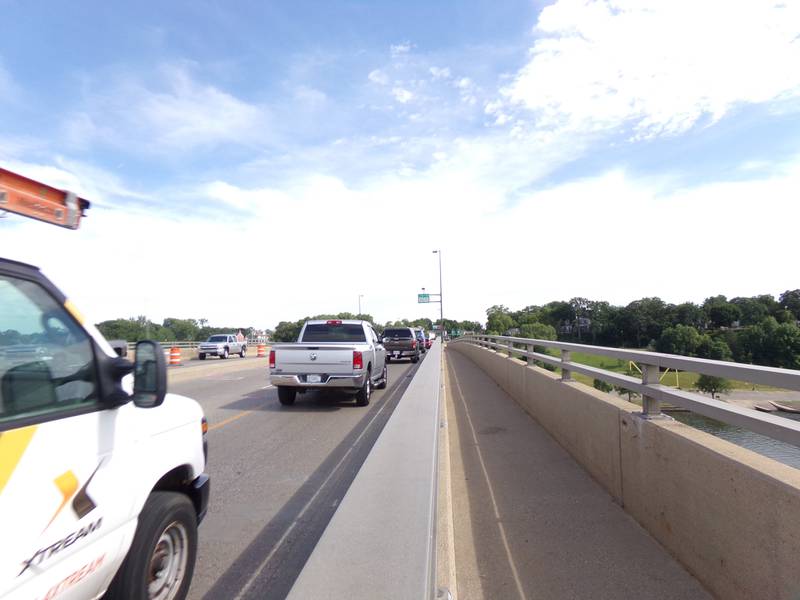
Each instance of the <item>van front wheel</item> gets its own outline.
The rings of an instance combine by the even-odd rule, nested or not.
[[[197,548],[197,520],[193,504],[186,495],[176,492],[156,491],[151,494],[143,508],[132,544],[125,559],[110,586],[105,598],[115,599],[148,600],[154,598],[163,598],[171,600],[182,600],[187,596],[195,564]]]

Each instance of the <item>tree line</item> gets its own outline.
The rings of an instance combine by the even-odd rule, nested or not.
[[[428,331],[432,331],[434,324],[439,324],[438,320],[434,321],[429,318],[420,318],[412,320],[406,319],[387,321],[382,325],[375,322],[371,314],[355,314],[347,312],[342,312],[335,314],[323,314],[292,321],[281,321],[275,328],[270,339],[276,342],[291,342],[296,341],[303,325],[306,321],[314,319],[349,319],[364,320],[372,323],[377,333],[381,335],[386,327],[421,327]],[[449,331],[481,331],[484,327],[477,321],[460,321],[444,319],[445,328]]]
[[[690,302],[670,304],[657,297],[642,298],[623,307],[579,297],[566,301],[556,301],[540,306],[533,305],[514,311],[502,305],[496,305],[487,309],[486,332],[493,335],[510,334],[541,339],[555,339],[614,347],[647,348],[659,352],[796,369],[800,367],[800,289],[786,291],[776,299],[770,294],[728,299],[723,295],[709,297],[701,304]]]
[[[190,319],[168,318],[164,319],[161,324],[155,323],[144,316],[139,316],[134,318],[108,320],[96,325],[105,338],[111,340],[120,339],[130,341],[135,341],[145,339],[151,339],[161,342],[184,341],[204,341],[211,335],[222,333],[237,333],[241,331],[245,336],[250,337],[257,331],[254,327],[208,327],[206,319]]]

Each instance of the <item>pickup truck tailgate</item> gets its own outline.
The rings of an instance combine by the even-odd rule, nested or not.
[[[353,347],[345,345],[334,345],[310,344],[308,345],[294,345],[290,347],[275,347],[275,372],[286,374],[321,373],[330,374],[353,374]]]

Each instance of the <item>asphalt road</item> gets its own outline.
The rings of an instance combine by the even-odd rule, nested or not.
[[[280,406],[275,389],[269,386],[265,359],[203,361],[203,368],[175,368],[170,371],[170,391],[192,397],[202,404],[209,422],[209,465],[212,489],[209,511],[201,526],[198,557],[189,597],[215,599],[276,599],[285,597],[418,367],[407,362],[389,364],[389,388],[374,391],[369,407],[357,407],[349,394],[311,393],[299,395],[293,407]]]

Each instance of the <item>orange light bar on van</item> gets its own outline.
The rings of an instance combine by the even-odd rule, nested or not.
[[[0,168],[0,210],[18,214],[70,229],[77,229],[86,209],[90,208],[90,203],[71,192],[58,189],[4,169]]]

